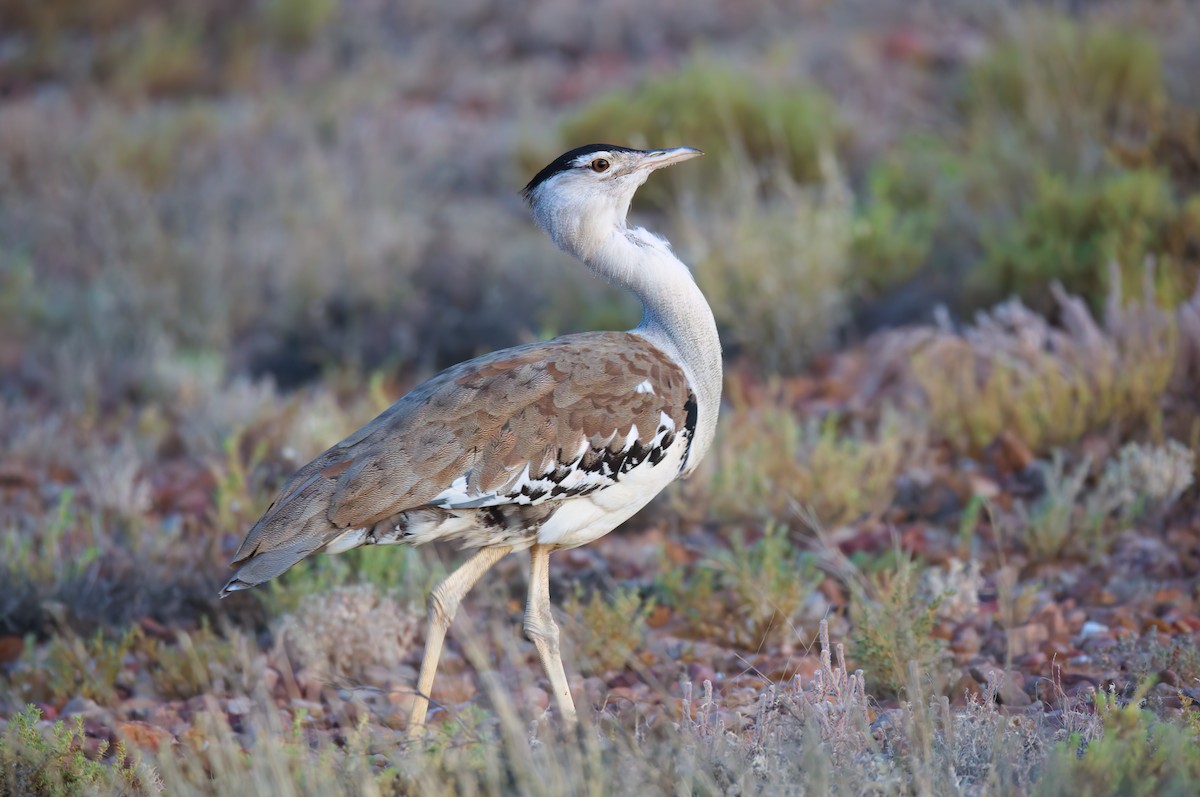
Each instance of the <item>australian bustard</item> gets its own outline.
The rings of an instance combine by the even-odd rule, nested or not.
[[[221,595],[266,582],[313,553],[339,553],[363,545],[455,540],[478,551],[432,591],[429,601],[429,630],[409,722],[410,733],[420,733],[445,635],[463,597],[487,570],[510,551],[529,549],[531,561],[524,631],[535,647],[564,720],[572,724],[577,716],[559,653],[559,632],[551,613],[547,565],[552,550],[579,546],[603,536],[634,514],[674,479],[692,472],[712,443],[723,381],[720,343],[711,310],[688,270],[663,238],[625,223],[632,197],[652,171],[702,154],[690,147],[647,151],[597,144],[568,151],[539,172],[522,191],[538,224],[561,249],[577,257],[602,278],[632,291],[643,302],[643,322],[632,331],[582,333],[500,351],[454,366],[413,389],[379,416],[296,472],[232,558],[237,571]]]

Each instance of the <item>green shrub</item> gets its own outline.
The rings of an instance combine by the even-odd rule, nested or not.
[[[174,644],[164,644],[153,638],[140,640],[138,656],[143,659],[157,693],[168,699],[185,699],[210,692],[239,695],[251,693],[258,682],[258,673],[251,664],[253,647],[249,639],[239,632],[231,630],[227,639],[213,632],[209,621],[204,618],[199,629],[191,634],[180,632]]]
[[[577,649],[581,672],[602,675],[606,672],[625,668],[642,648],[646,638],[647,628],[646,620],[655,607],[655,599],[644,599],[633,588],[618,588],[607,597],[597,591],[585,600],[579,588],[564,602],[564,613],[576,619],[568,636]]]
[[[750,169],[761,179],[772,179],[783,173],[800,183],[820,181],[822,151],[841,152],[849,142],[849,130],[837,119],[833,102],[817,89],[762,79],[759,75],[714,61],[698,60],[680,70],[657,76],[631,89],[618,90],[594,102],[562,124],[561,139],[579,143],[598,141],[640,147],[693,145],[706,151],[707,161],[704,169],[672,170],[662,179],[655,179],[639,192],[639,201],[663,204],[670,187],[709,176],[709,187],[721,176]]]
[[[1172,505],[1193,483],[1194,453],[1174,439],[1161,446],[1127,444],[1105,464],[1100,478],[1090,488],[1091,462],[1087,457],[1072,468],[1067,465],[1065,453],[1055,450],[1051,462],[1035,462],[1041,471],[1045,490],[1039,499],[1030,504],[1018,499],[1015,505],[1020,523],[1023,543],[1033,560],[1051,559],[1066,554],[1097,558],[1110,551],[1117,535],[1142,518],[1158,515]]]
[[[774,641],[799,635],[796,626],[797,615],[804,601],[817,587],[821,579],[812,556],[799,553],[790,541],[787,526],[768,523],[761,538],[751,544],[747,542],[741,529],[733,534],[730,549],[717,551],[703,565],[716,573],[718,583],[726,590],[730,604],[728,634],[732,641],[757,650],[768,643],[768,638]]]
[[[113,59],[112,80],[114,90],[127,97],[139,97],[144,95],[177,96],[196,92],[209,82],[209,68],[204,51],[205,44],[201,23],[185,14],[182,19],[152,18],[138,29],[130,46]]]
[[[1055,328],[1016,299],[979,315],[975,324],[961,333],[939,330],[912,348],[911,374],[927,401],[931,430],[960,451],[979,452],[1004,432],[1016,436],[1036,453],[1048,453],[1052,447],[1071,444],[1092,431],[1119,436],[1145,424],[1156,425],[1161,414],[1160,403],[1175,367],[1178,335],[1173,317],[1160,309],[1150,298],[1123,304],[1118,288],[1111,293],[1102,328],[1082,300],[1052,286],[1063,327]]]
[[[933,237],[937,222],[927,190],[912,191],[915,183],[907,172],[913,167],[900,160],[885,159],[874,165],[869,175],[867,192],[855,223],[851,252],[855,292],[878,295],[894,285],[912,277],[927,262],[933,246]]]
[[[965,109],[974,133],[986,130],[1017,133],[1055,168],[1077,173],[1100,167],[1109,149],[1149,145],[1158,128],[1167,99],[1157,43],[1145,33],[1101,23],[1079,22],[1053,12],[1033,10],[1015,16],[1007,37],[984,58],[972,66],[967,78]]]
[[[761,190],[745,179],[726,183],[708,202],[681,218],[682,247],[688,250],[697,279],[712,306],[726,349],[756,361],[767,372],[794,372],[804,367],[813,356],[830,350],[849,319],[849,291],[852,281],[850,249],[854,233],[853,202],[832,163],[827,163],[824,187],[805,189],[776,181],[771,189]]]
[[[867,672],[868,685],[892,694],[899,694],[910,683],[910,668],[934,679],[934,688],[936,692],[949,685],[945,681],[947,660],[944,641],[931,636],[945,594],[930,596],[921,591],[919,565],[913,557],[897,548],[894,567],[865,574],[856,571],[850,581],[851,595],[850,615],[853,621],[854,656],[860,667]]]
[[[1109,288],[1107,265],[1116,261],[1125,293],[1140,289],[1143,261],[1151,255],[1159,260],[1157,294],[1166,303],[1189,292],[1200,263],[1194,244],[1200,228],[1183,198],[1189,196],[1189,115],[1169,104],[1157,43],[1145,34],[1031,9],[1017,15],[1001,41],[967,70],[958,124],[942,133],[909,137],[871,168],[855,251],[868,288],[878,289],[921,270],[950,271],[952,286],[966,275],[961,296],[966,308],[986,306],[1014,293],[1039,311],[1052,307],[1046,285],[1057,279],[1099,309]]]
[[[723,415],[706,483],[698,481],[693,489],[686,485],[681,490],[698,492],[689,507],[680,507],[686,514],[702,506],[710,515],[723,521],[771,518],[796,519],[802,507],[825,526],[835,527],[882,514],[893,500],[896,478],[905,464],[921,454],[927,432],[923,421],[887,410],[873,428],[860,423],[844,424],[836,415],[802,420],[780,397],[750,404],[730,385],[733,409]]]
[[[269,32],[287,47],[298,49],[309,45],[330,22],[339,10],[339,0],[267,0],[263,7],[264,18]]]
[[[982,207],[987,225],[981,230],[985,261],[974,285],[981,300],[1014,292],[1043,310],[1050,304],[1037,294],[1054,278],[1098,306],[1106,294],[1107,263],[1118,262],[1125,289],[1138,288],[1143,261],[1149,255],[1171,255],[1169,231],[1180,223],[1183,212],[1170,170],[1153,159],[1168,102],[1157,43],[1146,34],[1105,25],[1077,22],[1049,13],[1021,15],[1010,37],[970,70],[967,93],[968,159],[984,158],[1003,150],[1012,156],[1011,165],[1025,176],[1012,186],[1000,181],[999,208]],[[1180,289],[1176,258],[1160,259],[1159,276],[1177,283],[1166,299],[1176,299],[1192,286]],[[977,191],[989,193],[980,182]]]
[[[756,650],[804,635],[801,612],[805,601],[818,587],[822,578],[813,555],[800,551],[791,541],[788,526],[768,521],[759,538],[751,542],[745,529],[738,526],[730,536],[729,547],[715,551],[686,570],[664,560],[655,578],[654,593],[659,602],[684,617],[688,636],[707,640],[718,639],[742,648]]]
[[[1173,673],[1181,684],[1192,684],[1200,679],[1200,649],[1194,636],[1169,638],[1155,631],[1148,631],[1141,635],[1125,634],[1118,636],[1113,646],[1102,651],[1097,658],[1098,664],[1107,670],[1121,673],[1114,683],[1119,691],[1132,690],[1165,672]],[[1194,703],[1186,706],[1191,708]]]
[[[20,702],[37,701],[61,705],[78,695],[102,705],[115,704],[121,688],[128,688],[132,674],[128,669],[135,649],[143,640],[142,632],[134,626],[118,636],[110,636],[99,630],[89,639],[72,634],[57,636],[40,651],[34,644],[27,644],[22,659],[7,673],[0,678],[10,696]]]
[[[1158,717],[1139,706],[1141,700],[1136,698],[1125,705],[1119,705],[1115,696],[1101,692],[1096,696],[1096,710],[1103,720],[1103,735],[1085,744],[1075,735],[1056,746],[1034,791],[1036,795],[1084,794],[1094,797],[1136,795],[1160,797],[1182,797],[1193,795],[1200,780],[1200,750],[1192,729]]]
[[[1069,291],[1089,297],[1095,304],[1108,293],[1108,264],[1117,263],[1125,290],[1139,288],[1146,258],[1168,250],[1167,233],[1177,219],[1178,212],[1167,180],[1157,173],[1138,171],[1105,176],[1078,185],[1059,175],[1039,173],[1030,199],[1015,224],[984,234],[985,259],[971,287],[984,296],[1016,294],[1035,309],[1045,311],[1054,304],[1045,287],[1050,281],[1059,280]],[[1178,281],[1167,297],[1169,305],[1186,294]],[[1160,261],[1159,275],[1175,276],[1168,262]]]
[[[1033,561],[1041,561],[1059,556],[1073,543],[1079,543],[1084,537],[1080,527],[1099,524],[1100,518],[1077,510],[1080,506],[1090,468],[1090,461],[1085,460],[1068,471],[1063,452],[1057,449],[1050,463],[1039,462],[1044,488],[1044,494],[1027,509],[1022,501],[1016,505],[1022,521],[1022,540]]]
[[[97,759],[111,752],[113,761],[112,765],[88,757],[83,751],[86,735],[82,716],[77,715],[71,725],[59,720],[45,731],[40,727],[41,711],[31,705],[9,719],[0,736],[0,794],[62,796],[81,794],[103,794],[114,795],[143,794],[154,785],[153,776],[129,759],[123,743],[119,743],[110,751],[107,741],[100,742]]]

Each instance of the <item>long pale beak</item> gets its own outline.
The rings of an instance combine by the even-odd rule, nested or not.
[[[648,151],[640,163],[635,167],[639,170],[654,170],[693,158],[704,154],[701,150],[691,147],[679,147],[671,149]]]

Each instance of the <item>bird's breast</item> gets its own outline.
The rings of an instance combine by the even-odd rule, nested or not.
[[[609,533],[647,504],[678,476],[686,446],[676,444],[666,449],[665,456],[653,462],[648,458],[624,474],[620,480],[610,486],[596,492],[566,500],[538,529],[537,542],[562,547],[575,547],[589,543]]]

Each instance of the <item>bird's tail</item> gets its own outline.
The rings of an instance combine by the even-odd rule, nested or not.
[[[287,546],[256,554],[239,567],[234,575],[221,590],[219,597],[224,598],[233,592],[251,588],[280,575],[296,563],[318,551],[323,546],[319,544],[315,545],[306,540],[301,540]]]
[[[222,599],[233,592],[253,587],[278,576],[303,559],[326,548],[332,542],[345,534],[345,530],[336,528],[328,519],[328,507],[334,491],[334,480],[314,474],[302,479],[299,473],[250,531],[230,564],[238,570],[219,593]]]

